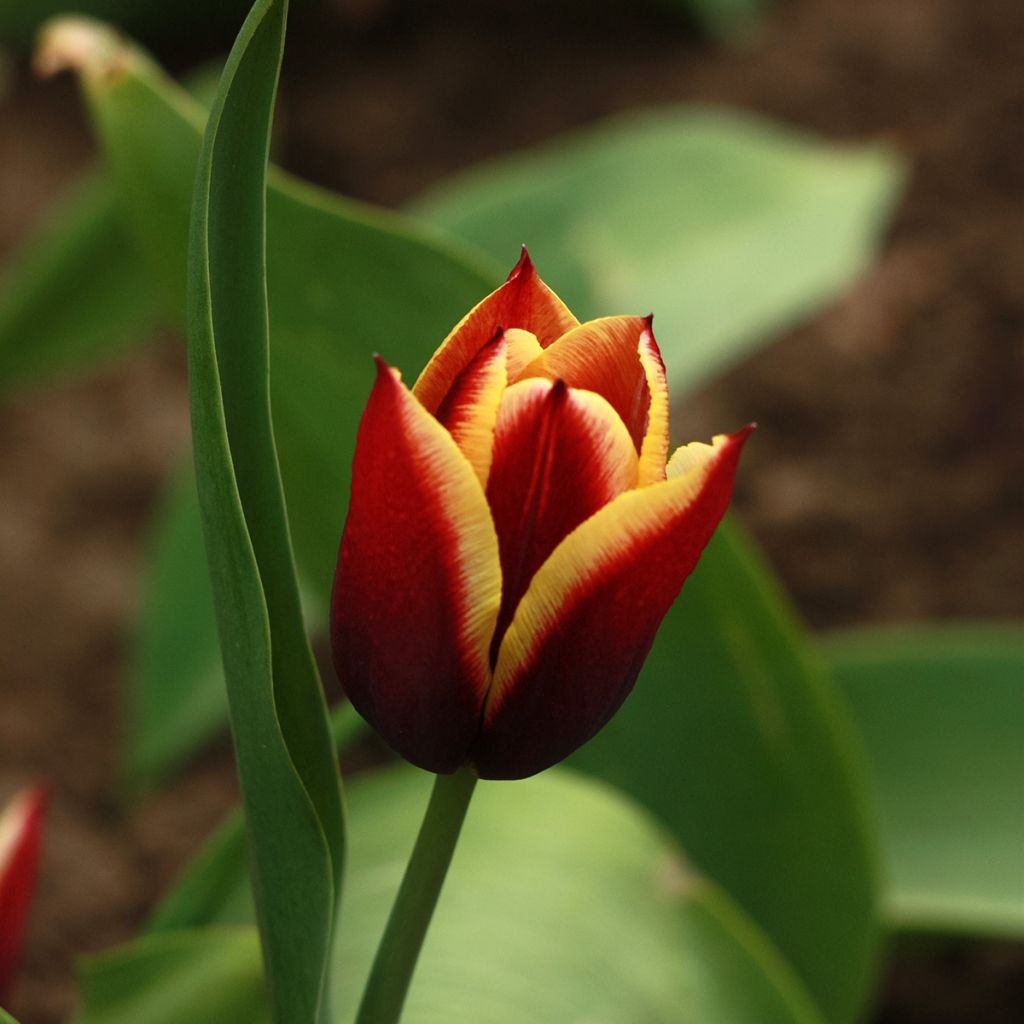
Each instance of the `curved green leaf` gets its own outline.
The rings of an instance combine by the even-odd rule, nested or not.
[[[156,304],[150,276],[138,259],[133,239],[121,223],[116,198],[110,183],[96,176],[81,183],[48,213],[45,222],[5,272],[0,298],[0,392],[49,374],[83,368],[122,350],[132,342],[144,339],[156,324]]]
[[[617,785],[657,814],[672,829],[698,867],[726,889],[771,938],[796,969],[830,1022],[850,1022],[861,1011],[874,980],[878,940],[875,835],[867,813],[862,767],[847,718],[814,647],[804,634],[772,578],[734,522],[722,524],[664,623],[632,695],[606,728],[568,762]]]
[[[692,872],[674,847],[644,814],[615,792],[575,774],[556,770],[518,784],[484,783],[478,787],[406,1004],[402,1024],[559,1024],[584,1020],[612,1024],[708,1024],[820,1024],[820,1018],[778,954],[718,889]],[[352,838],[335,961],[339,980],[333,1017],[340,1024],[350,1022],[428,797],[429,777],[406,767],[355,780],[347,788]],[[183,1018],[157,1017],[142,1024],[168,1024]],[[109,1024],[99,1016],[88,1024]]]
[[[613,791],[556,769],[525,782],[479,784],[410,989],[402,1024],[522,1024],[583,1020],[614,1024],[695,1024],[718,1020],[734,1024],[816,1020],[816,1015],[786,966],[717,889],[693,874],[652,823]],[[336,961],[356,979],[366,975],[428,796],[429,776],[401,768],[349,787],[353,832],[349,884],[342,914]],[[350,984],[338,993],[339,1021],[351,1020],[362,986]]]
[[[404,218],[347,201],[272,172],[268,188],[268,262],[274,427],[297,559],[312,614],[325,610],[345,505],[357,422],[372,380],[371,352],[380,351],[390,362],[415,373],[453,324],[498,281]],[[79,73],[137,245],[144,253],[170,309],[181,316],[184,288],[181,254],[186,243],[189,199],[204,112],[189,96],[142,55],[102,25],[73,23],[75,40],[92,39],[92,48],[66,53],[61,36],[69,22],[57,22],[46,35],[41,47],[52,63],[71,62]],[[158,584],[182,595],[205,586],[206,569],[197,550],[189,557],[178,542],[194,529],[195,508],[183,500],[176,511],[183,521],[165,518],[153,546],[167,571]],[[169,596],[163,599],[152,585],[150,609],[164,606],[177,614],[148,618],[142,642],[157,649],[173,645],[194,616]],[[139,742],[153,754],[148,763],[155,776],[167,770],[170,758],[190,741],[183,735]],[[166,692],[167,672],[145,675],[134,683],[141,690]],[[210,620],[192,642],[195,654],[212,649],[214,625]],[[194,666],[206,679],[218,669],[211,656],[206,667]],[[141,694],[135,701],[154,705],[164,698]],[[141,651],[135,663],[152,664]]]
[[[267,996],[260,972],[259,941],[253,928],[211,928],[147,936],[117,949],[84,959],[80,964],[80,1009],[74,1018],[75,1024],[257,1024],[269,1023]]]
[[[265,174],[271,122],[282,50],[287,4],[281,0],[258,0],[242,29],[226,65],[200,154],[189,243],[188,318],[190,389],[196,473],[228,691],[237,765],[250,838],[254,894],[275,1021],[310,1024],[318,1018],[344,846],[339,778],[327,728],[324,699],[304,629],[270,417],[268,324],[265,273]]]
[[[829,147],[773,123],[747,115],[690,108],[630,115],[524,153],[502,158],[440,186],[413,205],[412,211],[503,261],[516,245],[526,241],[535,263],[577,315],[588,318],[610,312],[653,312],[674,398],[678,399],[841,292],[867,266],[900,186],[899,164],[889,152],[876,148]]]
[[[880,807],[887,879],[884,910],[895,928],[1003,935],[1024,939],[1024,629],[1019,625],[952,624],[867,628],[829,637],[826,649],[864,736],[872,779]]]

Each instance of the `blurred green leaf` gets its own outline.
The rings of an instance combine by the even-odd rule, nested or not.
[[[581,319],[608,313],[652,311],[673,394],[677,400],[842,292],[871,260],[902,181],[898,162],[886,149],[831,146],[750,115],[688,108],[629,115],[527,152],[499,159],[441,185],[414,204],[412,211],[503,261],[516,245],[526,241],[537,267]]]
[[[402,1023],[564,1024],[571,1019],[627,1024],[727,1021],[731,1024],[816,1020],[816,1015],[787,968],[759,934],[717,889],[691,872],[678,853],[644,815],[612,791],[567,772],[555,770],[524,782],[479,784],[410,991]],[[349,786],[353,831],[349,884],[338,932],[337,969],[355,980],[366,975],[428,798],[429,775],[400,768]],[[349,983],[338,992],[338,1020],[351,1020],[362,986]]]
[[[1005,935],[1024,939],[1024,628],[1017,626],[953,624],[860,629],[830,637],[826,648],[864,736],[882,817],[887,884],[885,907],[894,928]]]
[[[260,1024],[270,1021],[261,973],[258,937],[254,928],[210,928],[145,936],[125,946],[85,959],[80,965],[80,1008],[74,1019],[75,1024]]]
[[[314,618],[325,611],[344,511],[357,423],[372,380],[371,354],[375,349],[411,373],[424,363],[448,329],[498,281],[403,218],[328,195],[277,172],[268,187],[268,262],[274,426],[296,552]],[[204,112],[190,97],[141,54],[103,26],[87,22],[93,46],[76,62],[136,243],[147,259],[175,318],[183,316],[184,284],[181,255],[186,244],[189,201]],[[198,546],[190,554],[181,541],[195,535],[196,509],[181,491],[161,522],[153,546],[160,579],[148,585],[149,600],[135,661],[145,673],[135,681],[135,706],[157,708],[175,699],[169,688],[176,681],[187,689],[177,699],[197,702],[197,710],[180,712],[204,723],[218,697],[197,692],[206,679],[211,687],[219,671],[214,653],[214,622],[200,619],[176,596],[205,592],[206,568]],[[169,724],[159,736],[137,738],[134,757],[143,756],[152,778],[166,773],[177,756],[200,740]],[[193,628],[191,681],[184,676],[185,664],[160,666],[148,654],[173,648]],[[62,56],[61,23],[55,23],[41,47],[56,58]]]
[[[340,888],[345,839],[337,764],[329,737],[323,693],[307,639],[298,594],[270,415],[268,322],[266,288],[266,164],[287,10],[286,0],[257,0],[229,56],[203,141],[196,180],[188,253],[188,323],[190,394],[196,474],[228,692],[238,774],[248,828],[255,903],[275,1022],[313,1024],[319,1017],[335,905]]]
[[[153,913],[147,927],[150,932],[190,928],[211,924],[236,924],[251,922],[253,915],[251,893],[247,876],[248,867],[244,821],[239,808],[228,815]],[[333,710],[331,716],[332,741],[340,753],[369,728],[350,705],[345,704]]]
[[[192,466],[178,474],[166,492],[155,519],[148,554],[146,588],[137,622],[130,680],[128,725],[124,741],[124,785],[129,792],[138,793],[160,781],[198,748],[223,730],[227,717],[227,702],[211,587],[203,553],[202,519]]]
[[[716,887],[693,873],[675,848],[637,808],[611,790],[568,772],[556,770],[518,784],[483,783],[478,789],[414,979],[402,1024],[480,1024],[557,1024],[584,1019],[610,1024],[705,1024],[714,1020],[734,1024],[821,1024],[791,970],[761,935]],[[350,1023],[428,796],[429,777],[406,767],[355,780],[347,786],[352,834],[346,892],[338,933],[334,974],[339,981],[333,1019]],[[153,1024],[183,1019],[169,1016],[143,1022]]]
[[[120,221],[114,192],[107,180],[96,175],[79,184],[49,212],[45,222],[7,270],[0,293],[0,392],[53,373],[82,368],[121,351],[132,342],[143,340],[157,323],[156,306],[150,275],[139,261],[133,240]]]
[[[1,1007],[0,1008],[0,1024],[18,1024],[15,1018]]]
[[[878,938],[875,834],[868,817],[862,765],[852,742],[852,727],[809,637],[804,633],[774,579],[734,522],[722,524],[664,623],[632,695],[602,732],[568,761],[616,785],[656,813],[671,828],[698,867],[726,890],[772,939],[796,969],[830,1022],[850,1022],[862,1011],[875,977]]]

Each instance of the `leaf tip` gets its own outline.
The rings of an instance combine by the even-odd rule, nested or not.
[[[51,77],[66,70],[99,78],[115,76],[127,68],[130,50],[125,40],[111,27],[99,21],[81,16],[61,16],[47,21],[38,32],[32,63],[34,72],[41,77]]]

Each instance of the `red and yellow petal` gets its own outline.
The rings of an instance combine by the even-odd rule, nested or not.
[[[640,452],[647,429],[651,398],[648,386],[648,376],[639,356],[640,336],[651,331],[649,318],[630,316],[615,316],[589,321],[569,331],[544,350],[540,357],[524,370],[522,377],[545,377],[551,380],[564,379],[568,385],[602,394],[623,420],[638,452]]]
[[[508,346],[503,331],[484,347],[456,379],[435,416],[449,432],[459,448],[473,466],[482,487],[486,487],[491,464],[495,425],[501,400],[508,382],[507,372]]]
[[[533,378],[510,386],[502,399],[494,435],[494,454],[486,492],[498,537],[502,572],[502,603],[492,649],[493,656],[516,607],[538,568],[573,529],[623,492],[636,486],[638,457],[620,417],[603,397],[595,393],[567,387],[564,382]]]
[[[741,448],[749,429],[734,435],[717,437],[711,445],[689,445],[672,458],[668,480],[622,494],[567,537],[535,575],[503,639],[485,709],[481,735],[471,754],[482,777],[513,778],[529,776],[557,762],[594,735],[619,707],[633,685],[661,621],[727,508]]]
[[[473,467],[444,428],[401,383],[398,373],[378,361],[378,375],[360,424],[354,461],[351,500],[340,549],[331,607],[332,650],[338,675],[353,705],[404,758],[428,770],[448,773],[463,764],[476,732],[489,678],[489,648],[500,602],[501,578],[497,539],[482,488]]]
[[[20,791],[8,804],[0,817],[0,1004],[5,1003],[16,976],[30,904],[35,888],[41,853],[42,822],[46,801],[46,790],[40,786]]]
[[[564,304],[539,277],[524,247],[521,258],[504,283],[472,309],[453,330],[434,354],[413,387],[413,392],[428,411],[435,412],[440,406],[456,378],[484,346],[492,339],[499,328],[518,328],[533,334],[543,348],[579,323]]]

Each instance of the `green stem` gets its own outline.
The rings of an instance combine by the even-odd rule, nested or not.
[[[477,779],[471,769],[464,767],[454,774],[437,776],[426,813],[374,961],[358,1012],[356,1024],[397,1024],[402,1010],[418,957],[442,887]]]

